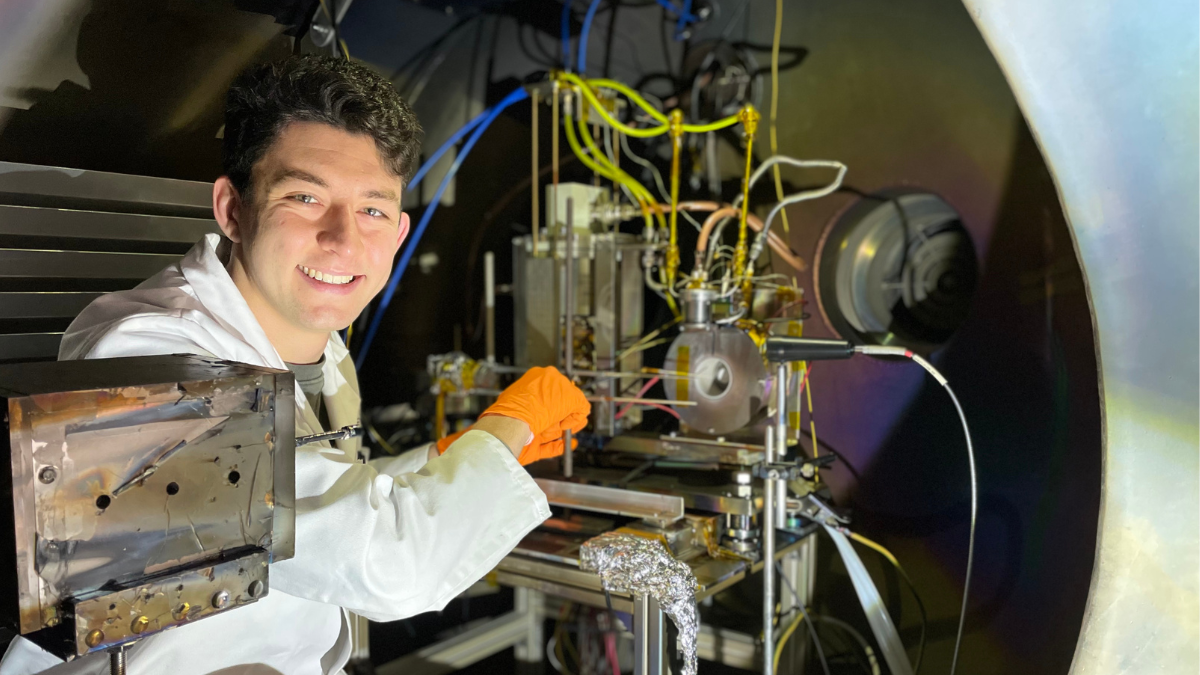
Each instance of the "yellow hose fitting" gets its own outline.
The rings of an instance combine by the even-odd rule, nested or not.
[[[678,201],[680,170],[680,158],[683,134],[683,114],[681,110],[675,109],[669,114],[668,131],[672,144],[672,160],[670,180],[670,195],[671,199],[670,210],[668,246],[665,257],[665,268],[668,290],[674,287],[675,278],[680,264],[680,255],[677,238]]]
[[[743,182],[743,191],[737,243],[734,251],[733,270],[735,278],[743,273],[747,255],[747,222],[749,198],[750,181],[753,153],[753,141],[761,115],[749,104],[740,110],[738,116],[745,130],[746,146],[746,155]],[[749,274],[746,274],[746,281],[743,285],[743,303],[748,309],[751,301],[750,292]]]

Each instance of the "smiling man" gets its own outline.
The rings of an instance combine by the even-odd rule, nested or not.
[[[386,284],[395,254],[408,233],[409,219],[399,206],[403,190],[418,158],[420,126],[390,83],[359,64],[310,55],[252,68],[237,79],[227,96],[223,175],[213,184],[214,215],[224,235],[208,235],[179,262],[133,289],[100,297],[79,316],[63,337],[60,359],[192,353],[296,372],[296,436],[358,423],[360,402],[353,362],[336,332],[348,325]],[[521,465],[562,452],[562,431],[583,428],[590,408],[582,393],[553,368],[533,369],[505,391],[470,431],[453,439],[366,464],[359,461],[358,439],[296,449],[296,542],[294,558],[271,566],[271,592],[259,602],[136,642],[128,653],[130,674],[326,674],[339,672],[350,656],[349,610],[382,622],[440,608],[489,571],[527,533],[549,515],[545,497]],[[101,653],[65,664],[18,637],[0,663],[0,673],[107,673],[108,661]]]

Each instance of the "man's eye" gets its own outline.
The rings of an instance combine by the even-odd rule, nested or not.
[[[372,207],[368,207],[363,210],[365,214],[373,218],[382,218],[386,217],[386,214],[380,210]]]
[[[317,199],[313,196],[308,194],[297,194],[291,198],[295,200],[305,204],[311,204],[316,203]]]

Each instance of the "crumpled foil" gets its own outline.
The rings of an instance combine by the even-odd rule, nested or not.
[[[696,579],[688,565],[675,559],[660,541],[617,532],[609,532],[585,541],[580,550],[580,565],[583,570],[597,573],[602,581],[603,588],[611,592],[629,593],[653,597],[679,630],[679,645],[684,661],[682,675],[695,675],[697,671],[697,643],[699,619],[695,595]]]

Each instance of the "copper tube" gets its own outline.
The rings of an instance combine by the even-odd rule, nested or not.
[[[725,205],[711,213],[702,225],[696,249],[696,261],[704,261],[709,239],[714,228],[723,218],[740,216],[741,211],[736,207]],[[793,253],[783,239],[773,232],[768,232],[768,244],[777,255],[788,265],[801,272],[806,270],[807,266],[803,259]],[[761,232],[764,223],[758,217],[752,214],[747,214],[747,225],[756,232]],[[684,209],[688,210],[709,210],[707,209]]]

